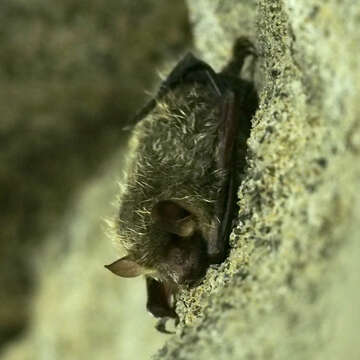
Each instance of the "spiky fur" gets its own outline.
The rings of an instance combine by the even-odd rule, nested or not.
[[[196,216],[204,239],[208,238],[214,213],[213,205],[216,199],[224,173],[218,170],[216,166],[215,155],[218,150],[219,106],[219,98],[215,92],[201,84],[184,84],[171,91],[159,101],[153,111],[136,125],[130,143],[130,159],[126,178],[120,194],[120,210],[115,223],[116,239],[131,257],[150,271],[156,269],[159,277],[163,274],[172,278],[171,269],[165,268],[161,261],[162,254],[169,240],[168,235],[155,225],[151,216],[151,210],[159,201],[171,199]]]

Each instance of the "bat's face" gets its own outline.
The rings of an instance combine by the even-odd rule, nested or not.
[[[168,281],[178,285],[185,284],[190,285],[195,285],[205,274],[209,264],[206,253],[206,249],[203,240],[194,236],[187,239],[182,239],[176,238],[166,246],[162,254],[158,256],[157,263],[154,267],[145,267],[128,256],[122,258],[107,266],[108,269],[117,275],[123,277],[135,277],[141,275],[151,276],[165,282]]]
[[[148,264],[140,262],[141,256],[132,256],[130,255],[120,259],[108,266],[109,270],[122,277],[131,277],[141,275],[148,275],[163,281],[168,281],[177,284],[195,285],[205,274],[209,264],[207,248],[207,242],[200,228],[197,216],[193,214],[173,200],[159,201],[153,208],[151,213],[152,223],[149,233],[153,238],[152,242],[157,245],[151,256],[151,263]]]
[[[165,277],[169,278],[178,284],[186,284],[193,285],[202,278],[205,274],[208,264],[205,245],[200,235],[195,233],[193,236],[186,238],[174,238],[173,242],[169,244],[164,257],[163,262],[160,266],[160,272],[162,272]]]
[[[158,228],[163,237],[166,241],[159,256],[157,270],[157,276],[161,279],[171,280],[178,284],[193,284],[204,276],[208,265],[206,242],[199,228],[197,217],[174,201],[160,201],[154,208],[152,212],[152,217],[154,222],[154,226]]]

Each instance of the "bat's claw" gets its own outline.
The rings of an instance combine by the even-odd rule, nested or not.
[[[159,332],[167,334],[175,334],[175,331],[170,331],[166,329],[166,324],[169,319],[172,319],[169,317],[164,317],[160,319],[159,319],[155,327]],[[177,317],[175,320],[175,326],[178,324],[179,320]]]

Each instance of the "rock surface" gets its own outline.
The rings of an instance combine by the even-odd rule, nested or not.
[[[189,41],[186,31],[185,10],[181,2],[151,1],[136,2],[129,0],[103,2],[91,0],[83,8],[77,1],[69,0],[51,5],[45,0],[11,2],[4,0],[0,5],[3,50],[0,54],[1,101],[1,156],[0,181],[2,201],[1,242],[0,340],[3,344],[23,329],[22,336],[2,347],[1,358],[5,360],[147,358],[168,339],[167,344],[155,355],[154,359],[335,359],[360,359],[360,299],[359,227],[360,219],[360,105],[358,99],[360,84],[359,44],[360,6],[355,1],[315,0],[187,0],[198,55],[219,71],[228,61],[233,43],[239,36],[246,36],[255,44],[258,54],[255,77],[260,96],[260,107],[254,119],[249,145],[248,163],[239,192],[239,218],[230,240],[232,248],[229,258],[221,265],[210,269],[201,286],[191,290],[183,290],[177,305],[181,320],[176,335],[166,338],[156,333],[144,310],[144,282],[120,280],[106,273],[102,266],[116,255],[104,236],[101,219],[109,214],[122,166],[124,138],[119,135],[123,120],[141,101],[139,96],[154,78],[153,67],[184,50]],[[243,73],[248,79],[252,74],[248,66]]]
[[[200,54],[218,69],[225,64],[233,39],[245,35],[255,42],[259,56],[256,79],[260,94],[260,105],[253,122],[253,128],[249,142],[248,165],[238,194],[240,210],[237,225],[230,238],[232,248],[229,258],[217,269],[211,269],[202,285],[190,291],[183,291],[177,307],[181,320],[177,333],[154,358],[165,359],[338,359],[343,357],[354,360],[360,358],[360,346],[357,339],[360,332],[360,261],[359,229],[360,217],[360,107],[358,99],[360,91],[360,68],[359,47],[360,5],[353,1],[288,0],[226,1],[187,1],[194,30],[194,40]]]

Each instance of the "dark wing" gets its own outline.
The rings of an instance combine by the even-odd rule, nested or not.
[[[215,72],[209,65],[195,57],[190,51],[181,59],[168,76],[162,83],[155,97],[148,101],[145,105],[135,116],[132,123],[135,125],[152,111],[156,105],[157,101],[164,97],[167,93],[179,85],[186,82],[196,82],[205,83],[210,81],[213,87],[220,89],[223,87],[217,83],[217,77]]]

